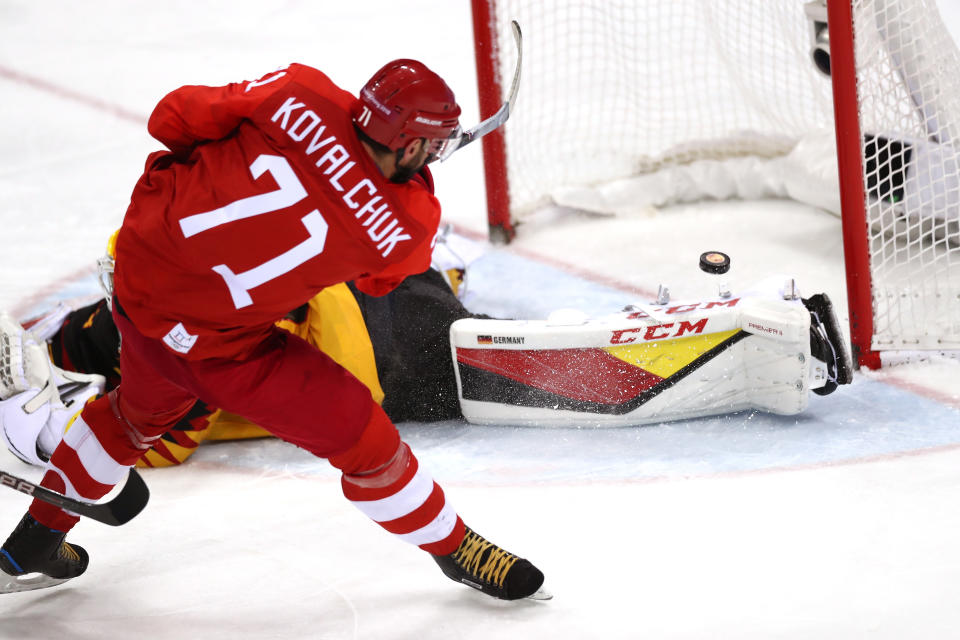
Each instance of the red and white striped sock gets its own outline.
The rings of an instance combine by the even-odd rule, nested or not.
[[[421,466],[407,444],[402,441],[392,460],[383,468],[375,473],[363,475],[343,474],[342,486],[345,497],[365,514],[384,528],[406,542],[416,545],[428,552],[438,555],[446,555],[456,550],[464,536],[464,525],[454,509],[447,501],[443,490]]]
[[[129,466],[122,465],[112,458],[103,447],[82,417],[76,417],[52,455],[41,485],[75,499],[91,502],[95,502],[126,477]],[[69,531],[80,518],[74,513],[35,499],[28,510],[34,519],[45,526],[61,531]]]
[[[160,435],[145,436],[120,415],[117,389],[86,404],[81,413],[66,429],[63,439],[52,454],[41,485],[76,499],[93,502],[102,497],[126,477],[128,470]],[[77,515],[35,499],[29,509],[30,514],[41,524],[60,531],[69,531],[79,519]]]
[[[374,405],[368,424],[357,443],[346,452],[330,458],[330,463],[344,472],[341,483],[345,497],[365,514],[388,531],[430,553],[441,555],[453,553],[458,547],[465,533],[465,526],[453,507],[448,503],[442,489],[420,465],[407,444],[402,442],[396,428],[378,405]]]

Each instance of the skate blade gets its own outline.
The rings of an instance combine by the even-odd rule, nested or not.
[[[58,585],[70,579],[71,578],[53,578],[40,573],[33,573],[17,576],[8,574],[0,569],[0,594],[5,593],[11,593],[42,589]]]
[[[553,594],[541,588],[526,598],[527,599],[542,601],[552,600]]]

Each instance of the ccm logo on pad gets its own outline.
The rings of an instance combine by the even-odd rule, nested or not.
[[[626,344],[636,342],[638,338],[644,341],[660,340],[670,338],[676,338],[692,334],[701,334],[707,325],[708,319],[704,318],[696,322],[681,321],[677,323],[669,323],[645,327],[639,327],[626,329],[614,330],[609,344]],[[642,335],[636,335],[643,331]]]

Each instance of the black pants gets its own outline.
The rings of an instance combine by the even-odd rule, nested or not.
[[[449,339],[450,325],[456,320],[473,316],[460,303],[439,272],[431,269],[421,274],[409,277],[391,293],[379,298],[366,295],[351,287],[362,312],[373,345],[379,378],[385,394],[383,408],[393,421],[434,421],[461,418],[462,414],[458,399]]]

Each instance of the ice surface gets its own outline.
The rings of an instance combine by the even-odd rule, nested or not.
[[[0,638],[417,638],[955,638],[960,590],[960,365],[944,362],[856,376],[853,384],[826,398],[813,397],[808,412],[791,418],[750,413],[638,428],[604,429],[532,429],[475,427],[459,422],[399,426],[471,527],[542,566],[554,601],[498,603],[448,581],[427,557],[371,524],[341,497],[337,474],[324,462],[278,440],[204,444],[185,467],[144,472],[153,496],[146,512],[121,529],[84,521],[70,535],[93,556],[88,574],[50,591],[7,595],[0,602]],[[443,0],[349,3],[176,1],[150,5],[113,0],[78,3],[8,0],[0,8],[0,306],[25,316],[62,298],[96,295],[90,267],[120,219],[146,153],[158,147],[146,134],[144,120],[157,99],[177,85],[249,79],[292,60],[318,65],[346,87],[355,88],[389,57],[420,57],[452,82],[470,123],[477,120],[468,3]],[[675,207],[644,218],[596,218],[550,210],[527,224],[511,249],[489,249],[470,270],[471,308],[497,315],[540,318],[560,306],[607,314],[666,283],[678,298],[703,295],[716,285],[695,268],[699,252],[717,248],[733,255],[732,284],[746,286],[773,271],[795,274],[803,292],[827,291],[846,320],[839,220],[793,202],[753,202]],[[446,219],[469,233],[486,231],[479,145],[460,152],[435,171]],[[28,503],[24,495],[0,491],[1,520],[11,529]],[[25,477],[40,477],[3,450],[0,468]],[[960,24],[960,10],[943,3],[951,28]]]

